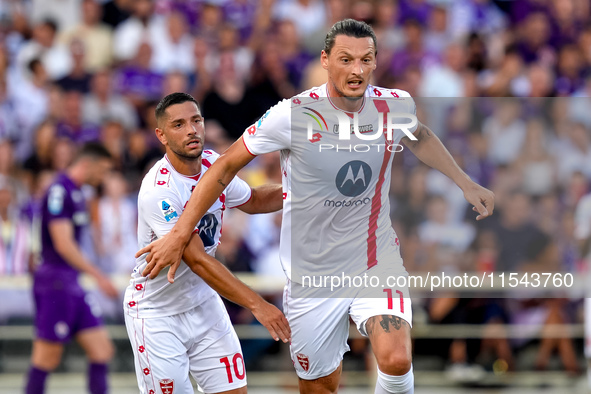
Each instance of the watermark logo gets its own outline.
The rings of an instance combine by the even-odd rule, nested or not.
[[[347,163],[338,171],[335,182],[336,182],[336,186],[340,193],[348,197],[354,197],[358,196],[367,190],[372,176],[372,172],[371,168],[366,162],[355,160]]]
[[[326,119],[332,120],[337,118],[339,140],[351,140],[351,129],[359,140],[370,141],[380,139],[386,130],[386,139],[392,141],[393,135],[393,130],[401,130],[411,141],[417,141],[417,139],[410,130],[414,128],[418,123],[418,119],[414,114],[404,113],[378,112],[378,126],[374,133],[369,133],[374,127],[368,128],[366,124],[360,128],[359,123],[359,113],[348,114],[337,110],[325,110],[323,115],[309,107],[304,107],[311,112],[303,112],[314,119],[322,131],[328,129]],[[307,137],[310,141],[319,139],[314,137],[314,123],[310,120],[307,125]],[[407,122],[398,123],[403,120]],[[387,121],[384,126],[384,119]],[[333,130],[338,130],[335,126]]]

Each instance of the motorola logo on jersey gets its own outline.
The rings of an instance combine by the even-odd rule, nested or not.
[[[367,190],[371,181],[372,173],[371,167],[363,161],[355,160],[347,163],[338,171],[335,182],[336,186],[340,193],[348,197],[354,197],[358,196]]]

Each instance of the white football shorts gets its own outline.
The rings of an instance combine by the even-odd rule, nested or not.
[[[217,293],[202,304],[187,312],[161,318],[150,318],[140,319],[125,315],[125,323],[134,354],[135,367],[140,394],[193,394],[194,392],[189,376],[189,372],[199,385],[199,389],[208,394],[226,391],[246,386],[246,374],[241,346],[222,301]]]
[[[365,323],[370,317],[382,315],[391,315],[402,318],[412,327],[412,310],[408,287],[393,289],[384,292],[384,296],[376,299],[376,289],[364,288],[358,289],[355,297],[351,299],[351,289],[346,289],[346,294],[350,297],[338,298],[338,289],[334,293],[334,298],[294,298],[291,294],[291,284],[289,279],[284,289],[284,312],[291,328],[292,338],[290,349],[291,357],[298,376],[305,380],[312,380],[329,375],[337,369],[343,358],[343,354],[349,350],[347,342],[349,331],[349,317],[353,320],[361,334],[366,337]]]

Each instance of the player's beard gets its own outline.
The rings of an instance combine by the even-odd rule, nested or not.
[[[190,161],[194,161],[200,158],[202,154],[203,150],[203,146],[202,146],[197,150],[192,152],[188,152],[185,150],[177,146],[172,146],[169,142],[169,147],[174,154],[178,157],[184,160]]]
[[[353,102],[358,100],[363,99],[366,88],[367,90],[367,86],[366,85],[365,89],[361,90],[361,95],[359,96],[351,96],[346,94],[338,88],[334,82],[333,83],[333,87],[341,97]]]

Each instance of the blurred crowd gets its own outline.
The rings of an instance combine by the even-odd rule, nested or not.
[[[24,275],[37,265],[39,201],[55,173],[67,167],[79,146],[86,141],[102,141],[115,158],[115,169],[98,192],[87,191],[94,224],[86,239],[85,250],[102,269],[113,274],[128,274],[135,263],[137,210],[135,196],[143,175],[164,152],[154,135],[154,108],[159,99],[171,92],[184,91],[197,97],[206,120],[206,146],[221,153],[273,104],[327,80],[318,58],[328,28],[347,16],[371,23],[378,37],[378,65],[373,84],[406,90],[417,99],[418,117],[438,134],[460,165],[473,179],[497,193],[495,216],[477,224],[459,189],[442,175],[419,164],[409,151],[395,156],[391,198],[393,224],[400,237],[405,263],[409,271],[540,271],[583,272],[583,260],[574,235],[576,204],[591,186],[591,58],[591,6],[588,0],[69,0],[3,0],[0,7],[0,276]],[[573,300],[485,301],[445,298],[416,305],[425,311],[427,321],[446,323],[528,322],[547,323],[580,321],[579,305]],[[234,270],[283,277],[278,258],[280,214],[249,217],[236,211],[226,215],[218,258]],[[513,351],[524,344],[499,340],[475,344],[453,340],[445,357],[458,364],[470,363],[487,347],[511,368]],[[259,157],[240,174],[253,186],[281,180],[278,153]],[[558,349],[565,369],[577,371],[570,339],[540,344],[537,368],[543,368],[548,354]],[[0,308],[0,322],[20,312]],[[236,310],[237,322],[250,319]]]

